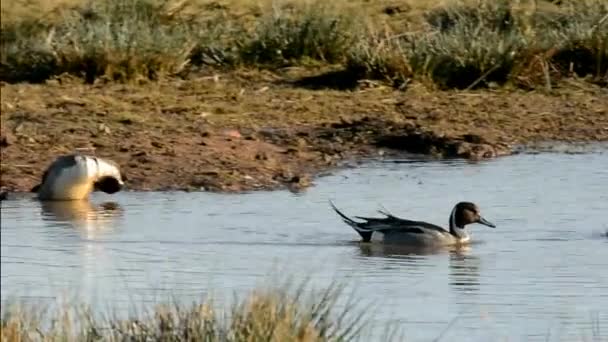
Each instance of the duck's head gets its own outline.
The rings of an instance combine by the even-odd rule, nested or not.
[[[459,202],[454,208],[451,215],[450,220],[450,224],[460,228],[464,228],[468,224],[478,223],[492,228],[496,228],[496,226],[492,223],[481,216],[479,207],[475,204],[470,202]]]
[[[94,189],[97,191],[102,191],[109,194],[113,194],[120,191],[124,186],[124,178],[119,178],[111,176],[104,176],[94,183]]]

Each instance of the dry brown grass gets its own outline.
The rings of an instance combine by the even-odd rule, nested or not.
[[[353,306],[348,306],[341,312],[334,309],[341,287],[331,286],[320,292],[312,291],[305,293],[303,287],[295,288],[279,287],[254,291],[242,301],[233,306],[229,312],[218,311],[211,301],[205,301],[188,305],[179,304],[159,305],[151,312],[127,319],[100,316],[84,305],[62,304],[58,309],[48,310],[37,305],[9,304],[4,305],[0,330],[1,342],[31,341],[226,341],[303,342],[352,340],[360,336],[362,324],[362,315],[352,313]]]
[[[401,86],[411,79],[429,80],[443,88],[464,88],[508,84],[528,88],[541,87],[550,88],[563,77],[582,77],[601,84],[608,83],[608,3],[601,0],[564,0],[559,6],[545,1],[504,0],[386,1],[373,2],[340,0],[330,4],[317,0],[304,1],[236,0],[205,1],[201,0],[113,0],[101,3],[86,3],[80,0],[5,0],[2,4],[2,26],[0,79],[7,81],[43,81],[63,73],[75,74],[92,83],[99,79],[121,80],[146,80],[169,76],[184,76],[201,67],[260,67],[273,69],[291,65],[314,64],[338,64],[359,77],[380,78]]]

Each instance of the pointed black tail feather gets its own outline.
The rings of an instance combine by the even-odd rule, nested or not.
[[[357,223],[357,222],[353,220],[340,211],[334,204],[333,201],[329,200],[329,202],[334,211],[348,224],[350,225],[352,224],[356,225]]]
[[[353,220],[340,211],[334,204],[330,199],[330,204],[333,209],[343,220],[346,223],[354,229],[361,237],[364,242],[368,242],[372,239],[371,238],[373,232],[371,231],[364,231],[360,230],[360,228],[359,223]]]

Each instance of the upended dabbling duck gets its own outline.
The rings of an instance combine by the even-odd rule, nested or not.
[[[354,216],[364,222],[358,222],[347,216],[337,209],[335,205],[330,201],[332,208],[342,217],[343,221],[352,227],[361,237],[364,242],[369,242],[373,240],[379,240],[385,243],[389,243],[426,246],[431,245],[447,245],[466,244],[470,242],[471,238],[465,227],[470,224],[477,223],[493,228],[497,227],[482,217],[478,206],[470,202],[460,202],[455,205],[449,217],[449,230],[427,222],[409,220],[400,218],[384,211],[378,211],[386,217],[378,218],[374,218]]]
[[[41,183],[31,189],[32,192],[37,192],[38,199],[47,201],[62,200],[82,200],[87,198],[91,192],[97,190],[112,194],[121,190],[124,186],[125,176],[120,170],[118,165],[113,161],[92,156],[73,154],[58,157],[45,171],[42,177]]]

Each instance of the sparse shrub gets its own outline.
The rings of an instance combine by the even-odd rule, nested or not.
[[[413,71],[411,66],[407,49],[400,38],[393,38],[387,34],[371,33],[367,38],[359,40],[349,52],[347,56],[346,69],[352,73],[366,78],[379,79],[387,81],[398,87],[407,83],[409,79],[413,76]]]
[[[271,13],[262,17],[258,23],[250,39],[244,43],[241,52],[241,57],[245,63],[281,64],[308,59],[333,63],[342,62],[346,53],[353,42],[360,38],[362,30],[352,14],[340,13],[334,9],[320,2],[306,5],[296,5],[280,8],[275,7]]]
[[[512,68],[525,44],[525,38],[514,28],[508,7],[500,2],[496,5],[477,8],[465,6],[450,6],[430,13],[427,18],[437,30],[391,36],[383,39],[369,40],[367,45],[359,46],[350,56],[349,65],[364,65],[373,71],[370,75],[393,80],[412,76],[421,79],[430,79],[442,88],[464,88],[489,82],[505,83]]]
[[[408,42],[409,50],[409,59],[415,73],[429,77],[440,86],[446,88],[465,88],[489,82],[504,83],[509,79],[509,74],[525,47],[525,39],[520,33],[514,30],[504,32],[487,28],[475,27],[464,24],[457,24],[453,29],[446,33],[433,35],[429,34]]]

